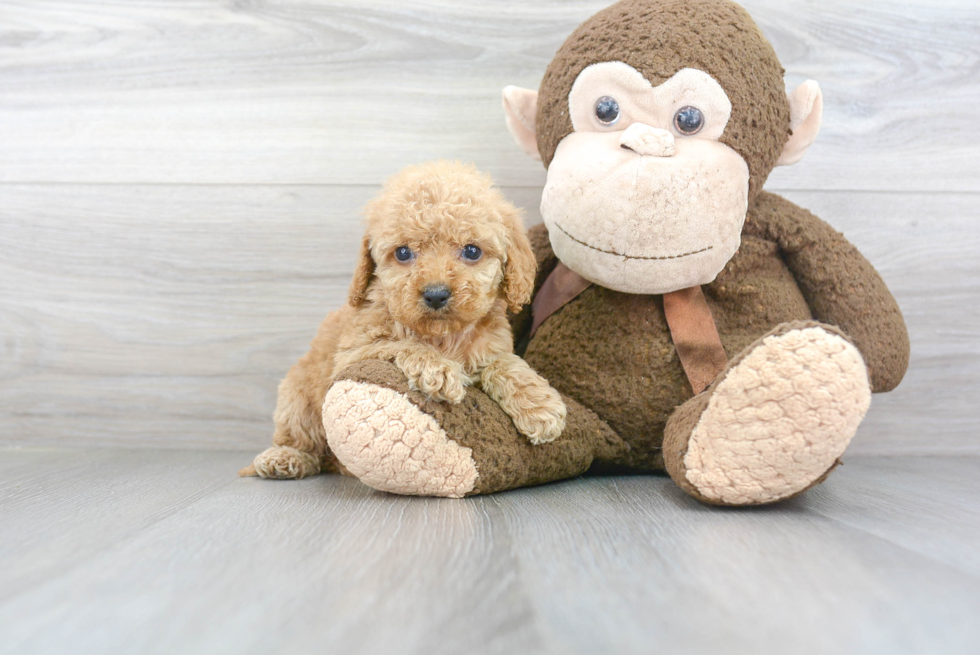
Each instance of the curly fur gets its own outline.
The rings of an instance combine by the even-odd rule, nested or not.
[[[407,168],[389,180],[380,194],[365,208],[366,230],[350,290],[348,305],[326,316],[307,354],[295,364],[281,384],[275,418],[274,447],[263,452],[240,474],[276,478],[300,478],[323,471],[338,471],[342,469],[327,447],[321,412],[322,402],[337,373],[359,360],[376,359],[392,361],[405,373],[410,386],[441,402],[461,403],[467,385],[478,384],[513,420],[516,427],[534,443],[550,442],[563,431],[566,408],[557,392],[513,352],[513,340],[506,309],[517,312],[530,300],[537,266],[518,210],[506,201],[487,176],[470,165],[440,161]],[[433,285],[447,286],[452,293],[446,306],[435,311],[424,303],[422,291]],[[475,263],[461,258],[462,247],[471,244],[481,247],[484,255]],[[397,261],[394,252],[402,246],[410,247],[416,257],[407,263]]]

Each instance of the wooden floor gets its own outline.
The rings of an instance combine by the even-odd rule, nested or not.
[[[328,475],[291,483],[237,478],[234,472],[252,453],[131,449],[21,449],[0,450],[0,653],[33,653],[463,653],[977,653],[980,633],[980,458],[902,457],[851,458],[827,483],[800,499],[758,510],[722,510],[701,506],[685,496],[666,478],[643,476],[589,478],[461,501],[398,497],[375,492],[352,479]]]

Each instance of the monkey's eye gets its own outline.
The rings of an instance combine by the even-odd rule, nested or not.
[[[617,122],[620,116],[620,108],[618,103],[615,98],[608,96],[603,96],[598,99],[595,104],[595,114],[600,123],[607,125],[611,125]]]
[[[674,117],[674,125],[681,134],[690,136],[699,132],[702,128],[704,124],[704,116],[700,109],[692,106],[686,106],[677,111]]]
[[[404,263],[408,262],[414,258],[415,254],[409,247],[405,246],[401,246],[394,250],[394,255],[397,261]]]
[[[472,262],[478,261],[482,256],[483,252],[479,247],[472,244],[468,244],[462,248],[461,255],[463,259]]]

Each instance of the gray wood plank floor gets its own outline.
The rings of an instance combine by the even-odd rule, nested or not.
[[[328,475],[291,483],[236,478],[235,471],[252,453],[230,452],[8,448],[0,451],[0,650],[5,653],[527,653],[975,653],[980,640],[980,458],[851,458],[829,481],[805,496],[774,507],[724,511],[700,505],[658,476],[588,478],[461,501],[397,497],[375,492],[349,478]]]

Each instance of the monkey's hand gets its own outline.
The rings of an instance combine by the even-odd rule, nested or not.
[[[421,348],[413,348],[400,352],[395,358],[395,363],[407,377],[410,389],[421,391],[433,399],[457,404],[461,402],[465,395],[465,386],[470,383],[464,374],[462,365],[441,355],[436,352]]]

